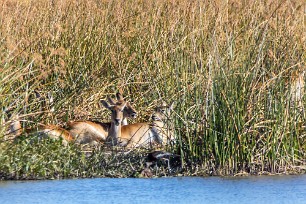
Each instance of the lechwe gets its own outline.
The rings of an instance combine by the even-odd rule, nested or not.
[[[19,119],[11,122],[10,126],[10,130],[9,134],[12,134],[14,139],[18,138],[18,137],[24,133],[29,135],[33,135],[38,137],[38,139],[49,138],[54,139],[58,139],[62,138],[63,140],[63,145],[67,146],[68,142],[74,141],[73,140],[73,138],[70,133],[66,130],[58,126],[52,125],[48,125],[38,124],[38,128],[27,129],[23,130]]]
[[[146,147],[151,146],[157,144],[166,144],[174,140],[174,134],[169,120],[170,118],[170,114],[173,108],[173,103],[169,106],[163,101],[162,105],[157,107],[152,115],[153,122],[149,123],[138,123],[122,126],[118,122],[120,114],[120,108],[115,105],[109,105],[106,101],[102,100],[102,104],[108,109],[112,111],[112,126],[110,131],[108,135],[107,142],[113,145],[124,146],[129,148],[138,147]]]
[[[99,142],[104,142],[108,136],[111,125],[110,121],[105,123],[94,121],[75,121],[73,122],[69,122],[68,124],[69,130],[73,137],[76,138],[76,142],[82,144],[86,144],[95,145]],[[119,106],[125,104],[122,114],[123,119],[122,117],[121,124],[123,125],[127,125],[127,118],[135,118],[137,117],[137,113],[134,108],[133,108],[129,102],[125,101],[121,93],[118,92],[116,95],[118,101],[114,101],[111,97],[107,97],[109,102],[110,103],[114,106]]]
[[[73,138],[70,133],[66,130],[58,126],[54,125],[50,125],[38,124],[36,128],[28,129],[30,128],[23,129],[20,121],[24,121],[22,116],[21,115],[20,117],[18,113],[11,113],[10,119],[10,120],[5,123],[4,122],[4,126],[9,126],[9,129],[6,134],[8,140],[14,140],[18,138],[20,136],[24,134],[30,134],[36,136],[40,139],[48,137],[48,138],[57,139],[62,138],[63,140],[63,144],[67,146],[68,142],[73,141]],[[44,97],[42,97],[40,93],[36,91],[35,90],[36,99],[38,99],[42,106],[40,107],[41,113],[44,112],[50,113],[54,112],[53,104],[53,99],[52,95],[48,92],[48,100]],[[7,108],[9,109],[5,111],[8,116],[10,111],[11,112],[13,108]],[[48,102],[50,106],[50,110],[47,109],[47,102]]]

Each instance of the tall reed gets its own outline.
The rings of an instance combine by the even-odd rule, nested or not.
[[[269,172],[305,171],[306,150],[305,133],[305,96],[293,101],[292,86],[296,75],[302,74],[305,69],[305,37],[304,2],[300,0],[288,1],[216,1],[212,2],[200,1],[149,1],[145,0],[129,1],[78,1],[72,0],[58,1],[6,0],[1,3],[0,12],[0,57],[1,63],[0,82],[0,102],[2,109],[1,134],[4,139],[11,115],[17,115],[24,120],[23,124],[27,127],[39,122],[65,125],[66,120],[89,119],[109,120],[108,112],[99,107],[99,99],[114,93],[119,89],[131,100],[140,112],[138,121],[146,121],[157,100],[176,101],[174,120],[177,143],[171,149],[182,155],[184,167],[194,172],[199,168],[208,173],[225,174]],[[55,98],[55,112],[51,113],[41,108],[41,103],[35,99],[35,89],[46,95],[50,91]],[[2,155],[14,155],[4,151]],[[5,160],[7,164],[14,165],[11,161]]]

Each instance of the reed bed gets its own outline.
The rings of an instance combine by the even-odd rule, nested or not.
[[[102,146],[89,157],[74,143],[64,148],[59,141],[33,141],[26,138],[13,143],[7,133],[7,126],[17,113],[24,127],[35,127],[37,123],[65,125],[67,121],[93,119],[107,122],[110,118],[109,112],[99,106],[99,100],[120,90],[138,111],[138,119],[130,122],[147,121],[152,110],[159,100],[175,101],[176,105],[172,120],[175,126],[176,143],[166,149],[181,155],[182,161],[180,175],[235,175],[246,174],[306,173],[306,128],[304,87],[305,75],[305,4],[304,0],[252,1],[192,1],[138,0],[132,1],[90,0],[86,1],[66,0],[61,1],[5,0],[0,2],[0,105],[1,109],[0,134],[0,176],[5,179],[87,177],[105,176],[118,177],[130,177],[137,176],[145,161],[145,153],[138,149],[126,156],[112,154],[106,157]],[[35,89],[46,97],[50,91],[54,98],[54,110],[50,111],[51,104],[44,104],[35,98]],[[170,175],[160,172],[155,175]]]

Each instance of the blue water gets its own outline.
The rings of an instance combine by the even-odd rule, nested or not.
[[[298,176],[271,176],[232,178],[210,177],[207,178],[195,177],[163,178],[149,179],[108,179],[110,178],[92,179],[59,180],[47,181],[0,181],[0,204],[13,203],[176,203],[174,204],[183,203],[250,203],[295,203],[293,204],[301,203],[306,204],[306,175],[300,175]]]

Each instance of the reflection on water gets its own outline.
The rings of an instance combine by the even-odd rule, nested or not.
[[[299,176],[273,176],[230,178],[210,177],[206,178],[192,177],[170,178],[144,179],[111,179],[107,178],[95,179],[62,180],[46,181],[0,181],[0,204],[9,203],[176,203],[174,204],[183,203],[255,203],[306,203],[306,175]]]

